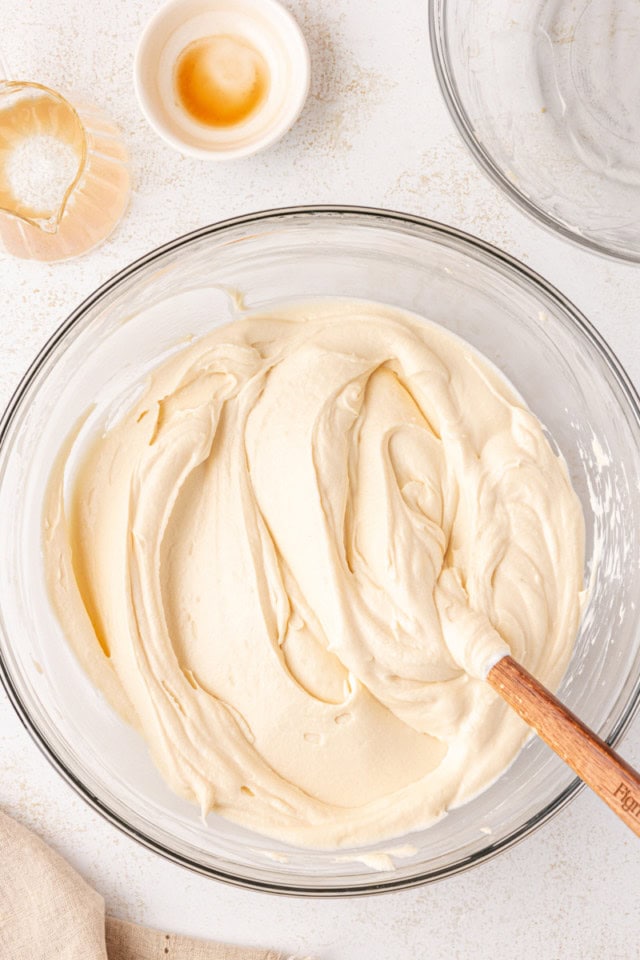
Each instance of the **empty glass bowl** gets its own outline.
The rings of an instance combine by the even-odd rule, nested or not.
[[[393,871],[375,872],[369,853],[397,847],[396,841],[349,852],[307,851],[262,838],[213,814],[203,823],[197,809],[170,792],[152,762],[142,739],[109,708],[78,666],[53,614],[45,591],[40,533],[44,486],[61,443],[91,404],[115,416],[132,398],[146,372],[178,343],[231,319],[238,301],[250,310],[308,296],[344,296],[383,301],[428,317],[466,339],[502,369],[542,421],[566,459],[585,511],[590,599],[560,697],[610,744],[618,741],[640,698],[640,635],[637,599],[640,595],[640,414],[638,398],[615,357],[580,312],[542,279],[500,251],[456,230],[409,216],[362,209],[297,209],[253,215],[205,228],[156,250],[119,273],[76,309],[40,353],[19,386],[0,427],[0,673],[12,701],[40,748],[85,799],[121,829],[173,860],[214,877],[260,889],[304,895],[348,895],[409,886],[442,877],[484,861],[539,826],[574,795],[579,785],[568,768],[537,739],[532,737],[509,770],[485,792],[429,828],[402,840],[416,850],[403,849]]]
[[[458,129],[478,163],[511,199],[547,226],[591,249],[630,261],[640,262],[640,4],[635,0],[511,0],[430,0],[430,33],[436,69],[445,100]]]

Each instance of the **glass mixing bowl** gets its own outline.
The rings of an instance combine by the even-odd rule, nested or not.
[[[263,838],[212,814],[204,824],[197,809],[170,792],[152,762],[141,738],[110,709],[75,662],[46,596],[40,542],[43,494],[52,463],[65,437],[90,404],[113,415],[131,400],[145,373],[179,342],[233,318],[235,290],[250,310],[308,296],[347,296],[386,302],[428,317],[468,340],[504,372],[543,422],[566,460],[585,511],[591,595],[560,697],[611,745],[620,738],[640,698],[640,636],[637,599],[640,594],[640,413],[638,397],[615,357],[581,313],[541,278],[500,251],[454,229],[406,215],[351,208],[297,209],[258,214],[205,228],[154,251],[118,274],[76,309],[40,353],[19,386],[0,427],[0,665],[7,692],[34,739],[64,777],[111,822],[165,856],[213,877],[259,889],[303,895],[349,895],[404,887],[443,877],[485,860],[537,828],[576,793],[579,781],[537,738],[532,738],[506,773],[485,792],[429,828],[405,839],[416,853],[397,859],[394,871],[377,872],[356,857],[398,846],[392,841],[347,854],[296,849]]]
[[[490,0],[430,0],[430,35],[437,75],[449,110],[463,138],[478,163],[512,200],[547,226],[593,250],[640,263],[640,4],[635,0]]]

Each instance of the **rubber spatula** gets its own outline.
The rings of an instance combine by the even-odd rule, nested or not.
[[[533,729],[618,816],[636,835],[640,836],[640,775],[601,739],[584,724],[525,669],[507,654],[497,661],[488,672],[486,680],[529,726]]]

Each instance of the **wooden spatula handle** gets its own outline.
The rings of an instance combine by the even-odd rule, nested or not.
[[[640,836],[640,775],[564,706],[524,668],[508,655],[497,662],[486,677],[490,684],[506,701],[577,774],[587,785],[596,792],[636,835]]]

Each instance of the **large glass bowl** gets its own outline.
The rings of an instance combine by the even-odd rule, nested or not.
[[[349,895],[408,886],[443,877],[484,861],[540,826],[575,794],[579,786],[569,769],[537,739],[532,737],[508,771],[485,792],[429,828],[406,839],[416,853],[397,860],[396,870],[380,873],[354,858],[292,848],[263,838],[212,814],[204,825],[197,809],[172,794],[155,768],[140,737],[119,719],[84,675],[66,643],[46,596],[40,542],[40,525],[45,483],[62,441],[91,403],[114,412],[131,398],[145,372],[186,336],[198,336],[232,317],[234,291],[241,293],[247,308],[266,308],[285,300],[311,296],[348,296],[386,302],[428,317],[468,340],[506,374],[542,421],[566,459],[585,511],[591,596],[569,668],[559,691],[563,700],[612,745],[618,740],[638,704],[640,687],[640,496],[640,429],[638,397],[614,355],[578,310],[541,278],[500,251],[454,229],[406,215],[364,209],[297,209],[258,214],[205,228],[150,253],[110,280],[76,309],[39,354],[19,386],[0,427],[0,668],[8,694],[39,746],[64,777],[111,822],[165,856],[213,877],[255,888],[302,895]],[[394,841],[364,851],[396,846]]]
[[[430,0],[430,35],[437,75],[449,110],[465,142],[482,168],[516,203],[547,226],[596,251],[640,263],[640,2],[631,0]]]

